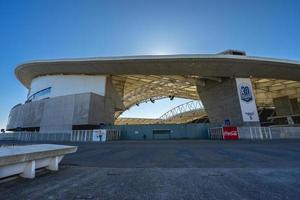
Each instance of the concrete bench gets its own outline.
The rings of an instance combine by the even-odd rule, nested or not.
[[[45,167],[50,170],[54,171],[58,170],[58,165],[61,160],[65,154],[73,153],[77,151],[77,147],[73,146],[58,145],[48,144],[39,144],[35,145],[18,146],[0,147],[0,178],[4,178],[9,176],[21,174],[19,175],[25,178],[35,178],[35,170],[41,168]]]

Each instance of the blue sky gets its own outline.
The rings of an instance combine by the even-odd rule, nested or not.
[[[204,1],[198,0],[194,1],[184,0],[151,0],[147,1],[121,0],[98,1],[88,0],[28,0],[24,1],[0,0],[0,94],[0,128],[5,127],[10,108],[26,99],[27,90],[17,81],[14,75],[14,69],[17,64],[30,60],[40,59],[93,57],[127,55],[162,54],[216,53],[230,48],[245,50],[250,55],[300,60],[300,1],[294,0],[210,0]],[[126,112],[126,116],[138,116],[156,117],[174,106],[183,102],[182,100],[170,101],[165,100],[154,104],[144,104],[137,108],[133,108]]]

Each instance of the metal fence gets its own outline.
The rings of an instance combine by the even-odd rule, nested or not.
[[[31,132],[26,132],[4,133],[0,134],[0,140],[7,140],[30,141],[55,141],[62,142],[66,141],[81,142],[93,142],[93,130],[75,130],[68,132],[45,133]],[[300,127],[238,127],[239,139],[261,140],[282,139],[300,139]],[[117,140],[121,139],[121,130],[117,129],[106,129],[106,141]],[[214,128],[210,128],[209,134],[209,138],[214,139],[223,139],[222,131],[219,126]]]
[[[240,139],[262,140],[281,139],[300,139],[300,127],[238,127],[238,131],[239,133]]]
[[[242,139],[249,139],[254,140],[261,139],[259,140],[268,139],[272,139],[272,133],[269,127],[238,127],[239,138]]]
[[[239,139],[261,140],[284,139],[300,139],[300,127],[238,127]],[[214,128],[209,128],[208,134],[210,139],[223,139],[223,134],[222,127],[212,127]]]
[[[8,133],[4,133],[0,134],[0,140],[8,140],[29,141],[50,141],[65,142],[69,141],[78,142],[93,142],[93,130],[73,130],[75,131],[65,132],[46,133],[34,132],[22,132]],[[121,134],[120,130],[112,129],[107,129],[106,132],[106,141],[116,140],[120,140]]]
[[[69,141],[93,141],[93,130],[74,130],[71,135],[71,140]],[[119,140],[121,137],[121,131],[117,129],[106,129],[106,141]]]
[[[208,133],[208,138],[209,138],[213,140],[223,140],[223,128],[221,127],[215,127],[213,128],[209,128]]]

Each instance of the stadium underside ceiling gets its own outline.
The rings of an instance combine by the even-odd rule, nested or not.
[[[183,104],[177,106],[168,111],[156,119],[142,118],[124,118],[120,117],[116,119],[115,123],[116,125],[129,124],[174,124],[187,123],[200,119],[207,119],[207,115],[204,109],[202,102],[198,100],[193,100],[195,101],[190,101]]]
[[[113,75],[111,77],[112,81],[124,104],[126,110],[135,105],[144,102],[157,99],[165,98],[171,96],[194,100],[200,100],[196,86],[199,80],[208,79],[217,81],[221,81],[221,78],[217,77],[184,76],[173,76],[143,75]],[[300,82],[296,81],[272,79],[258,78],[251,78],[256,99],[257,107],[273,107],[273,98],[284,96],[288,96],[291,98],[300,98]],[[122,112],[121,110],[114,115],[118,118]]]

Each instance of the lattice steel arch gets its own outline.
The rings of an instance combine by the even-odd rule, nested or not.
[[[200,110],[204,112],[205,110],[203,105],[201,101],[189,101],[189,102],[182,104],[172,109],[165,113],[160,117],[158,118],[161,120],[168,120],[183,113],[192,112],[190,111]]]

